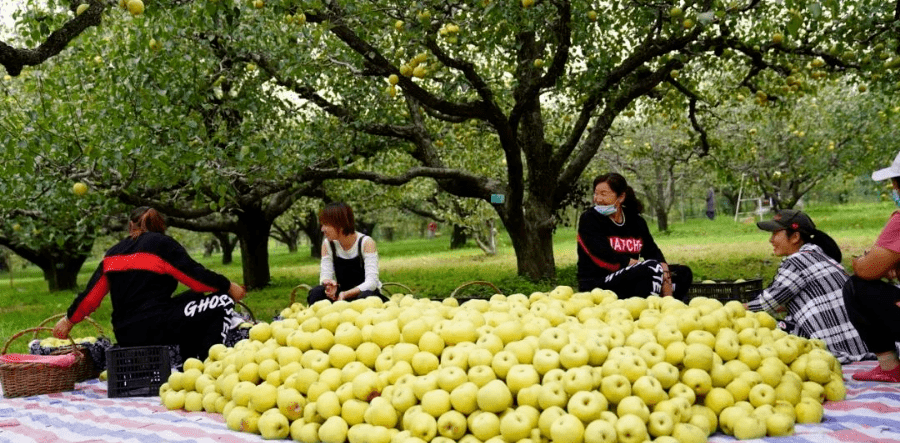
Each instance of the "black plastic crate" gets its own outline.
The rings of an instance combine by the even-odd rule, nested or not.
[[[704,297],[716,299],[724,302],[732,300],[737,300],[743,302],[747,302],[754,299],[763,290],[761,278],[755,278],[740,282],[736,282],[729,280],[715,280],[714,283],[705,283],[701,281],[697,281],[693,282],[687,293],[686,299],[689,300],[695,297]]]
[[[123,397],[157,396],[160,388],[167,381],[171,372],[169,353],[169,348],[165,346],[148,346],[144,347],[111,347],[106,352],[106,357],[108,381],[108,398]]]

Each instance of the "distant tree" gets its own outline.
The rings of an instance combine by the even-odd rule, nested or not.
[[[710,131],[710,136],[720,140],[721,148],[714,151],[711,157],[721,169],[729,171],[731,180],[738,181],[743,175],[746,179],[745,192],[773,197],[776,208],[792,208],[808,193],[827,179],[839,174],[844,180],[851,180],[859,174],[871,170],[876,159],[883,161],[885,149],[890,150],[900,132],[895,118],[900,112],[892,103],[892,98],[879,92],[859,92],[859,86],[839,82],[822,85],[816,95],[805,94],[762,106],[760,99],[737,95],[734,101],[723,102],[715,111],[720,117],[720,124]]]

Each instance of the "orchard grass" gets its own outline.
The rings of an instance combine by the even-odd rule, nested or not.
[[[468,247],[452,251],[448,249],[449,237],[445,235],[434,239],[418,238],[378,243],[382,282],[399,282],[410,288],[417,297],[445,298],[463,284],[472,281],[486,281],[495,285],[505,294],[547,291],[559,284],[576,287],[576,234],[573,227],[560,227],[554,235],[557,282],[531,282],[516,275],[516,261],[508,237],[501,238],[497,256],[487,256],[470,242]],[[673,220],[668,232],[657,232],[655,221],[647,219],[655,238],[669,262],[687,264],[692,268],[695,280],[717,280],[763,278],[764,285],[770,283],[780,262],[778,257],[773,256],[768,233],[759,230],[750,219],[735,222],[733,216],[719,214],[715,220],[701,219]],[[65,312],[76,293],[68,291],[49,293],[38,267],[29,266],[24,269],[15,269],[11,278],[8,272],[0,273],[0,336],[4,344],[16,332],[36,326],[49,317]],[[849,270],[851,258],[870,247],[894,209],[891,202],[818,206],[807,209],[819,228],[833,237],[841,247],[844,256],[843,265]],[[251,291],[245,301],[257,320],[268,321],[289,305],[291,290],[299,284],[315,285],[318,279],[318,260],[310,257],[308,245],[291,254],[283,245],[273,243],[270,249],[271,285],[263,289]],[[241,281],[240,253],[236,250],[233,264],[221,265],[221,255],[202,257],[200,251],[193,251],[194,257],[206,266],[236,281]],[[106,335],[112,337],[110,322],[111,307],[108,296],[92,316],[105,330]],[[495,292],[487,285],[469,285],[459,290],[457,296],[489,295]],[[77,282],[83,287],[96,267],[98,260],[89,260],[82,269]],[[73,329],[73,337],[95,336],[97,331],[85,322]],[[26,352],[27,342],[33,337],[29,334],[14,341],[7,352]],[[296,300],[305,303],[306,290],[299,289]],[[390,293],[407,292],[398,286],[387,286]]]

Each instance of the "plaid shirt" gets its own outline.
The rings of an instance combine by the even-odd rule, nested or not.
[[[854,326],[850,323],[843,299],[842,289],[849,276],[841,265],[826,255],[819,246],[808,243],[802,246],[799,251],[787,257],[779,268],[772,284],[754,300],[748,303],[748,309],[752,311],[766,310],[772,314],[778,306],[786,306],[788,313],[784,323],[794,326],[788,332],[802,337],[822,339],[827,345],[829,350],[843,363],[874,358],[867,350]]]

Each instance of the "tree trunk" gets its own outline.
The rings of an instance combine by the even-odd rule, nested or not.
[[[271,277],[268,262],[268,243],[272,222],[266,219],[265,215],[260,211],[256,211],[249,208],[244,208],[245,211],[238,215],[240,227],[238,234],[242,257],[242,264],[244,284],[248,289],[265,287],[270,283]]]
[[[210,257],[212,254],[220,249],[218,240],[214,238],[204,243],[204,252],[203,257]]]
[[[468,237],[464,226],[454,224],[453,229],[451,234],[450,245],[451,250],[463,248],[467,241]]]
[[[90,256],[93,245],[93,239],[86,241],[73,241],[60,246],[55,244],[39,249],[29,249],[19,245],[5,244],[10,250],[26,260],[36,265],[43,271],[44,277],[48,284],[48,289],[52,292],[78,289],[77,276],[86,259]]]
[[[274,223],[272,227],[272,237],[277,241],[286,245],[290,253],[296,253],[298,245],[301,229],[299,220],[290,220],[287,225],[287,227]]]
[[[79,255],[65,254],[64,258],[54,257],[49,258],[49,265],[41,267],[48,284],[49,291],[78,290],[77,277],[79,272],[88,255]]]
[[[497,254],[497,242],[496,244],[497,231],[494,225],[495,224],[493,219],[486,221],[486,234],[483,234],[484,231],[476,231],[474,237],[476,242],[480,248],[484,251],[486,255],[493,256]]]
[[[655,211],[657,219],[657,225],[660,232],[668,231],[668,211],[661,207],[656,207]]]
[[[308,238],[310,242],[310,256],[314,258],[321,258],[321,247],[323,240],[323,234],[319,226],[317,214],[313,211],[307,211],[301,228]]]
[[[719,188],[719,193],[724,196],[730,207],[728,209],[732,216],[734,215],[734,211],[737,206],[738,192],[729,188]]]
[[[523,276],[532,281],[555,281],[556,277],[555,259],[553,253],[553,231],[552,212],[548,204],[542,204],[526,201],[524,214],[512,218],[507,217],[503,222],[511,238],[512,245],[515,251],[517,262],[518,275]]]
[[[377,223],[368,223],[360,220],[356,220],[356,230],[368,236],[372,236]]]
[[[292,233],[287,242],[284,243],[288,246],[289,253],[293,254],[297,252],[298,246],[298,239],[296,235],[296,233]]]
[[[665,206],[665,199],[666,199],[664,182],[668,177],[663,176],[664,167],[656,164],[656,177],[654,189],[655,194],[653,204],[653,208],[657,221],[658,228],[661,232],[666,230],[668,227],[668,221],[667,212]]]
[[[218,240],[221,247],[222,253],[222,264],[225,265],[233,263],[233,250],[237,244],[237,240],[231,238],[231,234],[227,232],[214,232],[213,234]]]
[[[69,243],[57,247],[56,245],[36,251],[37,260],[31,260],[42,269],[44,277],[48,284],[48,289],[52,292],[57,291],[78,290],[77,277],[82,266],[91,253],[92,245],[81,245]]]

